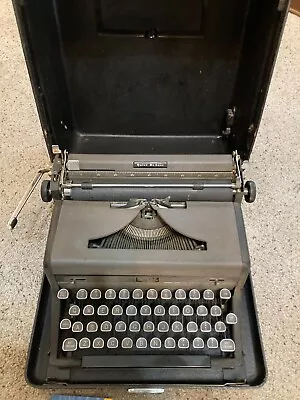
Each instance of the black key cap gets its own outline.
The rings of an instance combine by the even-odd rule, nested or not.
[[[98,337],[99,338],[95,338],[93,342],[93,348],[97,349],[105,347],[104,346],[104,340],[102,338]]]
[[[189,340],[187,338],[183,337],[179,339],[178,342],[178,347],[181,349],[185,349],[189,348]]]
[[[124,300],[125,300],[129,299],[130,295],[129,290],[127,289],[121,289],[119,292],[119,299]]]
[[[116,293],[114,289],[107,289],[105,293],[105,299],[114,300],[116,297]]]
[[[100,299],[101,297],[101,291],[98,289],[93,289],[90,294],[90,298],[94,300]]]
[[[88,294],[86,289],[79,289],[76,294],[76,298],[80,300],[84,300],[87,299]]]
[[[225,332],[226,330],[226,326],[224,322],[222,321],[217,321],[215,324],[215,331],[218,332]]]
[[[231,325],[236,324],[237,324],[237,318],[236,314],[232,313],[228,313],[230,314],[227,314],[226,319],[226,323]]]
[[[64,340],[62,346],[62,350],[66,352],[72,352],[77,350],[77,340],[74,338],[68,338]]]
[[[76,321],[76,323],[75,321],[72,327],[72,331],[75,332],[82,332],[83,330],[83,325],[80,321]]]
[[[189,298],[192,300],[199,300],[200,298],[200,294],[199,290],[195,289],[191,289],[189,293]]]
[[[207,341],[207,347],[210,349],[214,349],[218,348],[218,342],[216,338],[212,337],[210,337]]]
[[[82,349],[86,349],[90,348],[91,343],[89,338],[88,338],[84,337],[86,338],[81,338],[79,342],[79,348]]]
[[[94,307],[91,305],[86,305],[83,310],[83,315],[87,316],[92,315],[94,315]]]
[[[202,338],[200,337],[196,337],[195,339],[194,337],[193,344],[193,348],[196,349],[203,349],[204,347],[204,342]]]
[[[107,306],[105,305],[101,305],[98,307],[97,314],[101,316],[105,316],[109,314],[109,310]]]
[[[70,329],[71,327],[71,322],[70,320],[65,318],[66,319],[63,319],[60,323],[60,329],[65,330]]]
[[[234,352],[235,350],[235,344],[233,340],[231,339],[222,339],[220,343],[220,348],[222,352]]]
[[[69,315],[72,316],[78,316],[80,313],[80,308],[76,305],[71,305],[69,309]]]
[[[63,288],[62,288],[58,291],[57,296],[57,298],[61,300],[68,299],[69,295],[69,291],[67,289]]]
[[[211,290],[210,289],[206,289],[203,293],[203,296],[204,300],[213,300],[214,298],[214,292]]]
[[[98,328],[98,324],[96,322],[92,321],[88,323],[86,328],[87,332],[97,332]]]

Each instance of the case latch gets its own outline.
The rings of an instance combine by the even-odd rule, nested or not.
[[[234,122],[236,109],[235,110],[235,107],[227,109],[226,114],[226,119],[225,128],[222,133],[223,133],[224,136],[228,136],[231,134],[231,130]]]

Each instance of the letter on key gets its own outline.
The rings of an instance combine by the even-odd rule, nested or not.
[[[69,293],[67,289],[63,288],[62,288],[58,291],[57,296],[57,298],[61,300],[66,299],[68,299],[69,295]]]

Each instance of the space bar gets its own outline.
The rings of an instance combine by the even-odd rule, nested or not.
[[[169,368],[192,367],[210,367],[210,357],[202,355],[201,356],[185,355],[101,355],[99,356],[84,356],[82,359],[82,367],[87,368],[159,368]]]

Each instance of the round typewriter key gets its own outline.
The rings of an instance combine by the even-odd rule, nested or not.
[[[211,332],[211,324],[209,322],[205,321],[203,321],[200,326],[201,333],[202,332]]]
[[[75,332],[82,332],[83,330],[83,325],[80,321],[76,321],[76,323],[75,321],[72,327],[72,331]]]
[[[88,295],[87,290],[85,289],[79,289],[76,294],[76,298],[80,300],[84,300],[87,299]]]
[[[112,329],[112,325],[109,321],[106,321],[102,322],[102,323],[100,328],[102,332],[110,332]]]
[[[235,344],[233,340],[231,339],[222,339],[220,343],[220,348],[222,352],[234,352],[235,350]]]
[[[66,352],[72,352],[77,350],[77,340],[74,338],[68,338],[64,340],[62,346],[62,350]]]
[[[83,310],[83,315],[87,316],[92,315],[94,315],[94,307],[91,305],[86,305]]]
[[[129,305],[126,309],[126,315],[129,316],[136,316],[137,314],[137,308],[133,305]]]
[[[131,338],[127,337],[123,339],[121,345],[121,347],[127,349],[131,349],[133,346],[133,342]]]
[[[192,321],[190,321],[189,323],[188,321],[187,328],[187,332],[197,332],[198,330],[198,326],[196,322]]]
[[[126,323],[123,321],[118,321],[115,326],[115,331],[118,332],[125,332],[126,330]]]
[[[196,337],[195,339],[194,337],[193,344],[193,348],[196,349],[200,349],[204,348],[204,342],[202,338],[198,337]]]
[[[169,330],[169,324],[165,321],[160,321],[157,328],[159,332],[168,332]]]
[[[114,307],[113,305],[112,311],[112,315],[114,315],[121,316],[123,313],[123,308],[119,305],[115,305]]]
[[[143,330],[146,332],[153,332],[155,328],[154,325],[155,324],[151,321],[146,321],[143,326]]]
[[[212,290],[208,289],[207,289],[203,292],[203,296],[204,300],[214,300],[214,292]]]
[[[63,319],[60,323],[60,329],[65,330],[70,329],[71,327],[71,321],[68,319]]]
[[[132,294],[132,298],[136,300],[139,300],[143,299],[143,291],[141,289],[137,288],[138,289],[134,289]]]
[[[98,349],[103,348],[104,346],[104,340],[102,338],[98,337],[94,339],[93,344],[93,348]]]
[[[226,288],[222,288],[220,291],[220,298],[223,300],[229,300],[231,298],[231,294],[230,290]]]
[[[127,289],[121,289],[119,292],[119,299],[124,300],[125,300],[129,299],[130,295],[129,290]]]
[[[141,337],[137,339],[136,343],[136,347],[139,348],[147,348],[147,340],[145,338]]]
[[[147,299],[149,299],[153,300],[157,299],[158,295],[157,291],[154,289],[149,289],[147,292]]]
[[[186,294],[185,290],[181,289],[177,289],[175,292],[175,299],[179,300],[183,300],[186,299]]]
[[[78,316],[80,313],[80,308],[76,305],[71,305],[69,309],[69,315],[72,316]]]
[[[165,339],[164,343],[164,347],[168,349],[172,349],[176,347],[176,343],[174,339],[175,338],[169,337]]]
[[[96,322],[92,321],[88,323],[86,328],[87,332],[97,332],[98,328],[98,324]]]
[[[229,324],[234,325],[232,324],[237,324],[237,318],[236,314],[232,313],[228,313],[230,314],[227,314],[226,319],[226,323]]]
[[[118,339],[114,337],[112,337],[108,339],[107,343],[107,347],[110,348],[117,348],[118,346]]]
[[[161,347],[161,342],[160,338],[155,337],[151,339],[150,343],[150,347],[153,349],[160,349]]]
[[[140,314],[143,316],[147,316],[151,315],[151,307],[148,305],[143,305],[140,310]]]
[[[181,322],[179,321],[175,321],[174,323],[173,321],[172,327],[172,331],[177,333],[178,332],[182,332],[183,330],[183,326]]]
[[[192,306],[188,305],[185,305],[183,308],[183,315],[186,316],[192,316],[194,314],[194,310]]]
[[[132,332],[139,332],[140,330],[140,323],[137,321],[132,321],[129,326],[129,331]]]
[[[180,313],[179,307],[175,305],[171,305],[173,306],[170,306],[168,312],[170,316],[178,316]]]
[[[210,337],[207,341],[207,347],[210,349],[214,349],[218,348],[218,342],[216,338],[212,337]]]
[[[89,338],[81,338],[79,342],[79,348],[81,349],[85,349],[90,348],[91,343]]]
[[[155,305],[154,311],[154,315],[157,316],[164,316],[165,314],[165,308],[161,305],[157,305],[156,307]]]
[[[217,321],[215,324],[215,331],[218,332],[225,332],[226,330],[226,326],[224,322],[222,321]]]
[[[222,312],[220,307],[216,305],[213,305],[210,310],[210,313],[212,317],[216,317],[221,316]]]
[[[57,296],[57,298],[61,300],[68,299],[69,295],[69,291],[67,289],[63,288],[62,288],[58,291]]]
[[[107,306],[105,305],[100,305],[97,310],[97,314],[101,316],[105,316],[109,314],[109,310]]]
[[[197,315],[203,317],[208,315],[208,311],[206,307],[207,306],[201,305],[197,307]]]
[[[172,292],[168,289],[163,289],[161,292],[160,297],[161,295],[161,299],[165,300],[169,300],[172,299]]]
[[[114,289],[107,289],[105,293],[105,299],[107,299],[112,300],[116,298],[116,293]]]
[[[101,297],[101,291],[98,289],[93,289],[90,293],[90,298],[94,300],[100,299]]]
[[[178,342],[178,347],[181,349],[185,349],[189,348],[189,340],[187,338],[183,337],[179,339]]]
[[[189,293],[189,298],[192,300],[199,300],[200,298],[200,294],[199,290],[195,289],[191,289]]]

